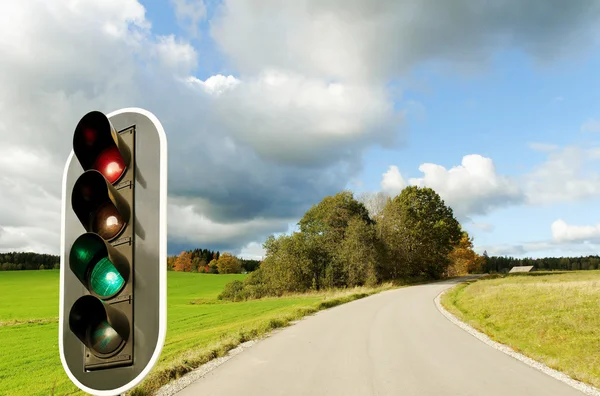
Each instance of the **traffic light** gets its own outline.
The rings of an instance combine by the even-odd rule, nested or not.
[[[117,395],[134,387],[147,375],[160,356],[166,333],[166,221],[167,175],[166,136],[158,118],[144,109],[128,108],[107,115],[98,111],[89,112],[77,123],[72,138],[72,152],[67,161],[63,178],[63,194],[59,323],[59,350],[62,364],[71,381],[84,391],[95,395]]]

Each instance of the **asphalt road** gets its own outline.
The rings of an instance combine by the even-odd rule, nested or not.
[[[445,282],[410,287],[386,292],[320,312],[274,334],[224,363],[180,392],[180,396],[212,396],[329,395],[352,396],[417,395],[530,396],[535,395],[554,396],[582,396],[581,392],[485,344],[450,322],[436,308],[434,298],[443,290],[452,286],[456,281]]]

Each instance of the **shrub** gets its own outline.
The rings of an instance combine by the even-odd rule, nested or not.
[[[225,285],[223,292],[218,296],[218,299],[221,300],[241,301],[247,299],[247,295],[244,289],[244,283],[239,280],[235,280]]]

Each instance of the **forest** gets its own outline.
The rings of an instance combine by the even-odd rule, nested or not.
[[[9,253],[0,253],[0,270],[6,271],[7,270],[33,270],[54,269],[58,269],[60,266],[60,257],[56,255],[42,254],[27,252],[11,252]]]
[[[176,256],[169,256],[167,259],[167,269],[172,271],[187,272],[209,273],[214,274],[251,272],[257,269],[260,264],[260,260],[255,260],[239,258],[228,252],[213,251],[208,249],[196,249],[184,251]]]
[[[501,256],[488,256],[485,251],[483,254],[484,260],[483,272],[491,273],[498,272],[506,272],[515,266],[533,266],[535,270],[593,270],[600,269],[600,256],[595,255],[576,257],[559,257],[535,258],[517,258]]]

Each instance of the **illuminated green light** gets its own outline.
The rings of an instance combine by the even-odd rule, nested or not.
[[[99,255],[105,253],[105,247],[101,241],[88,235],[83,235],[77,239],[72,247],[70,254],[70,267],[81,281],[85,283],[86,271],[89,265],[93,263],[94,259]]]
[[[90,279],[91,290],[101,297],[108,297],[118,292],[123,286],[125,282],[123,278],[110,260],[106,257],[104,257],[93,268]]]
[[[113,352],[119,347],[123,340],[115,330],[109,325],[107,321],[100,321],[91,332],[90,340],[93,349],[98,352],[104,354],[108,354]]]

